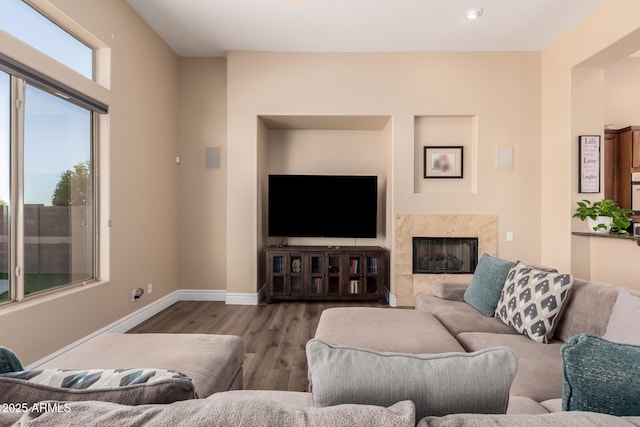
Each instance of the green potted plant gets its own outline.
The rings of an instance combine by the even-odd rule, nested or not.
[[[626,229],[630,226],[631,222],[628,217],[635,211],[628,209],[624,209],[617,206],[614,200],[608,199],[592,202],[588,200],[584,200],[577,202],[578,206],[573,216],[587,222],[589,229],[597,233],[604,233],[615,232],[619,234],[629,234]]]

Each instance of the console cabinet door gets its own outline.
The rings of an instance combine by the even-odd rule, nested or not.
[[[342,273],[346,268],[343,264],[344,257],[338,253],[326,253],[327,265],[326,288],[326,296],[334,298],[339,298],[342,294],[343,282]]]
[[[302,254],[298,254],[282,252],[269,252],[267,266],[268,271],[269,297],[304,297],[303,259]]]
[[[365,294],[365,287],[366,281],[364,272],[366,268],[366,256],[362,253],[349,253],[347,259],[348,262],[347,267],[347,279],[343,287],[343,296],[358,298]]]
[[[364,292],[367,297],[376,298],[382,296],[386,285],[384,282],[385,273],[384,268],[385,264],[384,259],[384,255],[380,253],[367,253],[365,261],[365,279]]]
[[[327,272],[326,263],[326,253],[313,253],[307,255],[305,259],[307,263],[306,270],[308,274],[307,278],[308,288],[307,296],[312,298],[317,297],[324,297],[326,293]]]

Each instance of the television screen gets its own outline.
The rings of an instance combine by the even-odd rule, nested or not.
[[[375,238],[377,234],[377,176],[300,175],[269,175],[268,216],[268,236],[291,237],[332,237]]]

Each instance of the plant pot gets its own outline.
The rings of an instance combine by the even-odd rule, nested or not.
[[[589,232],[600,234],[607,234],[610,232],[612,223],[613,221],[611,217],[603,216],[599,216],[594,220],[588,217],[586,220]],[[604,224],[604,228],[600,226],[600,224]]]

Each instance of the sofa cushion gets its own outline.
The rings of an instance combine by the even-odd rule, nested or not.
[[[508,273],[517,263],[501,259],[484,253],[478,262],[470,284],[464,294],[464,300],[486,316],[493,317]]]
[[[634,294],[626,288],[620,288],[618,295],[613,307],[606,331],[603,338],[613,342],[640,345],[640,328],[637,327],[640,325],[640,297]]]
[[[350,403],[386,406],[391,402],[410,399],[416,404],[416,415],[418,419],[428,415],[439,415],[462,412],[487,413],[504,413],[507,408],[509,389],[517,368],[517,361],[513,352],[506,348],[495,348],[473,353],[415,354],[383,353],[350,347],[332,345],[313,339],[306,344],[306,351],[311,379],[313,383],[313,405],[321,407]]]
[[[409,309],[397,309],[373,307],[340,307],[323,310],[315,334],[315,338],[334,344],[365,348],[380,351],[392,351],[406,353],[430,353],[459,352],[464,350],[456,340],[442,325],[436,318],[425,312]]]
[[[196,398],[193,383],[189,377],[177,372],[160,369],[93,370],[78,370],[43,369],[0,374],[0,395],[6,403],[15,403],[32,405],[38,402],[48,400],[68,401],[95,400],[134,405],[154,403],[165,403]]]
[[[216,392],[242,388],[243,340],[239,336],[204,334],[189,334],[155,333],[133,334],[107,333],[98,336],[43,364],[38,368],[84,369],[111,369],[145,367],[161,368],[181,372],[192,378],[198,396],[204,398]]]
[[[498,346],[504,346],[509,348],[516,354],[518,361],[518,371],[512,384],[510,393],[514,396],[524,396],[529,397],[539,402],[550,399],[562,397],[562,365],[560,353],[562,342],[555,340],[546,345],[535,342],[521,335],[509,335],[478,332],[458,334],[457,338],[467,351],[477,351]]]
[[[588,333],[598,336],[602,336],[605,332],[612,310],[618,294],[618,288],[605,284],[587,281],[575,278],[570,297],[566,304],[561,320],[557,326],[554,336],[562,341],[566,341],[573,336],[582,333]]]
[[[640,364],[640,346],[610,342],[602,338],[587,334],[580,334],[567,341],[563,346],[561,351],[563,362],[563,411],[587,411],[603,413],[620,416],[640,416],[640,376],[637,371]]]
[[[220,397],[225,396],[234,397],[250,397],[263,399],[301,407],[309,407],[313,406],[312,392],[300,392],[281,390],[232,390],[230,391],[216,393],[215,396]]]
[[[510,396],[509,402],[507,410],[507,414],[545,414],[549,412],[546,408],[536,401],[528,397],[522,396]]]
[[[510,270],[506,280],[495,312],[495,316],[536,342],[547,343],[553,336],[554,331],[561,317],[564,303],[569,297],[574,278],[568,274],[560,274],[547,272],[524,264],[518,264]]]
[[[435,280],[433,284],[432,291],[432,295],[440,298],[455,301],[464,301],[464,295],[470,284],[469,282],[456,282],[440,280]]]
[[[449,332],[454,336],[462,332],[487,332],[519,335],[519,333],[513,328],[505,324],[501,320],[491,317],[487,317],[471,306],[463,301],[454,301],[443,299],[429,295],[418,295],[416,298],[416,304],[415,309],[429,313],[436,317]]]
[[[190,426],[227,426],[231,427],[252,426],[315,426],[319,427],[348,425],[358,427],[385,426],[413,427],[416,423],[414,404],[410,401],[399,402],[387,408],[383,407],[356,405],[341,405],[329,408],[299,407],[259,398],[243,396],[226,396],[221,392],[208,398],[174,403],[169,405],[153,405],[129,406],[103,402],[74,402],[66,404],[69,411],[56,411],[30,412],[23,415],[20,425],[90,426],[88,425],[143,427]]]
[[[419,421],[416,427],[461,427],[465,426],[472,427],[539,427],[543,426],[554,427],[631,427],[640,425],[640,419],[631,418],[625,419],[603,414],[583,412],[561,413],[530,415],[521,414],[517,415],[462,414],[449,415],[444,417],[428,417]]]

